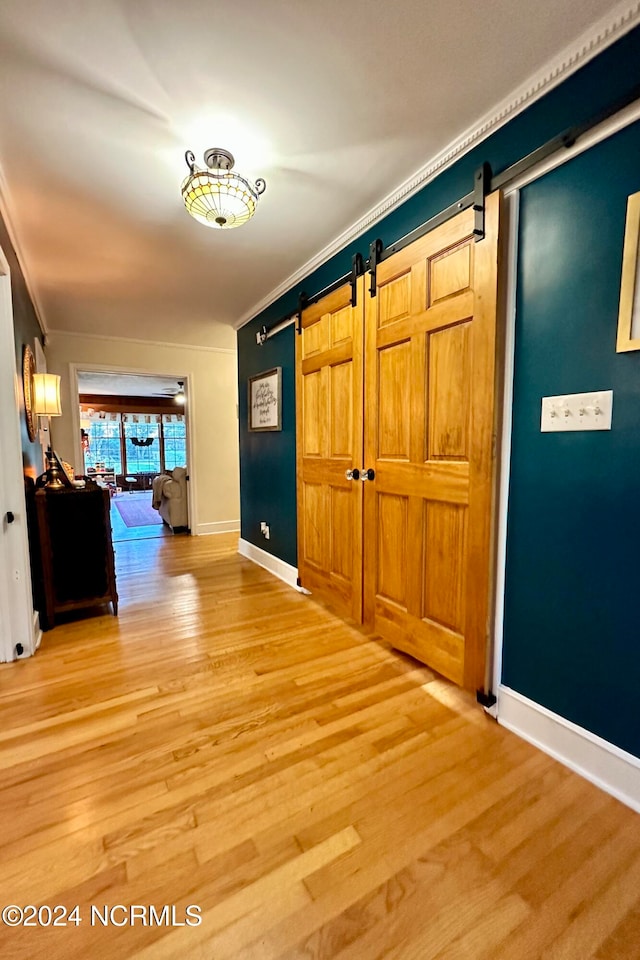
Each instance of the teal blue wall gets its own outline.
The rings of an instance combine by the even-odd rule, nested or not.
[[[638,447],[632,436],[634,419],[639,424],[636,385],[640,377],[640,355],[616,356],[614,347],[624,217],[620,199],[640,187],[640,153],[635,129],[525,190],[523,194],[513,459],[508,541],[505,678],[512,687],[639,755],[639,733],[632,733],[629,693],[638,678],[640,631],[632,628],[629,600],[636,588],[640,566],[628,552],[639,531],[630,495],[638,480]],[[239,363],[242,536],[295,565],[295,402],[293,372],[294,332],[289,328],[260,349],[255,343],[255,331],[295,309],[299,289],[312,294],[348,271],[354,251],[367,255],[370,242],[378,236],[388,245],[469,191],[475,169],[486,159],[496,174],[564,129],[589,118],[640,84],[640,28],[635,29],[487,139],[365,234],[327,262],[238,333]],[[542,395],[614,388],[614,430],[602,440],[588,434],[548,438],[539,434],[540,400]],[[246,429],[246,376],[280,364],[285,371],[284,410],[286,428],[282,434],[248,435]],[[272,521],[274,537],[268,544],[259,534],[259,520]],[[599,563],[598,570],[582,570],[585,556]],[[627,704],[615,712],[610,706],[620,698]],[[609,673],[601,666],[608,655],[612,659]]]
[[[521,198],[512,451],[509,503],[503,680],[508,686],[636,755],[640,755],[640,617],[637,609],[640,572],[640,353],[616,354],[615,345],[627,196],[640,190],[640,122],[523,189]],[[540,432],[540,397],[613,388],[613,428],[610,432],[557,434]]]
[[[239,403],[240,444],[241,536],[294,566],[297,564],[296,533],[295,435],[295,331],[292,325],[260,347],[255,342],[255,324],[249,324],[238,331]],[[283,395],[281,432],[249,432],[247,427],[248,419],[248,393],[247,382],[249,377],[278,366],[282,367],[282,385]],[[260,521],[268,522],[272,536],[267,542],[260,533]]]

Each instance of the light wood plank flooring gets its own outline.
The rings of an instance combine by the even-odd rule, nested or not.
[[[54,628],[33,659],[0,667],[1,903],[79,906],[80,926],[11,929],[0,925],[0,956],[8,958],[150,958],[272,960],[637,960],[640,955],[640,817],[494,723],[466,695],[378,641],[366,637],[235,553],[236,536],[148,540],[117,545],[121,616],[102,615]],[[175,905],[178,923],[190,904],[202,910],[201,926],[149,926],[148,906]],[[143,910],[126,926],[91,924],[90,905],[117,907],[112,918],[120,924],[133,904]]]

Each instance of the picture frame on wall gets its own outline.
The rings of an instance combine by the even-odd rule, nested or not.
[[[640,191],[628,197],[624,244],[616,352],[640,350]]]
[[[252,432],[282,431],[282,367],[277,367],[248,378],[248,429]]]

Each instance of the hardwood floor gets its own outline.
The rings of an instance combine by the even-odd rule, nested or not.
[[[0,953],[6,958],[180,958],[184,960],[490,960],[637,960],[640,955],[640,817],[488,719],[469,697],[375,639],[368,638],[235,553],[236,535],[135,541],[117,545],[121,616],[107,614],[54,628],[31,660],[0,666],[1,904],[78,906],[79,926],[0,928]],[[142,925],[166,904],[176,906],[175,922],[184,922],[188,904],[202,908],[200,926]],[[108,927],[90,910],[114,907]]]

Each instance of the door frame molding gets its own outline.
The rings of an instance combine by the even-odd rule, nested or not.
[[[10,270],[6,257],[0,247],[0,504],[2,531],[0,538],[0,596],[2,612],[0,622],[0,662],[17,660],[16,646],[21,643],[23,650],[22,657],[32,655],[39,644],[41,637],[37,615],[34,611],[31,583],[30,556],[28,541],[20,424],[19,381],[15,360],[15,339]],[[10,526],[4,517],[10,509],[15,515],[14,521]]]
[[[487,678],[492,684],[486,689],[497,695],[501,680],[504,633],[504,607],[506,592],[506,552],[510,473],[511,467],[513,401],[513,387],[515,367],[515,336],[520,196],[518,190],[503,194],[503,208],[505,215],[502,222],[504,259],[503,264],[503,291],[504,343],[502,354],[502,389],[499,463],[496,478],[495,511],[493,520],[496,540],[494,554],[495,572],[492,602],[494,607],[492,650],[488,651]],[[497,716],[497,704],[484,709],[493,716]]]

